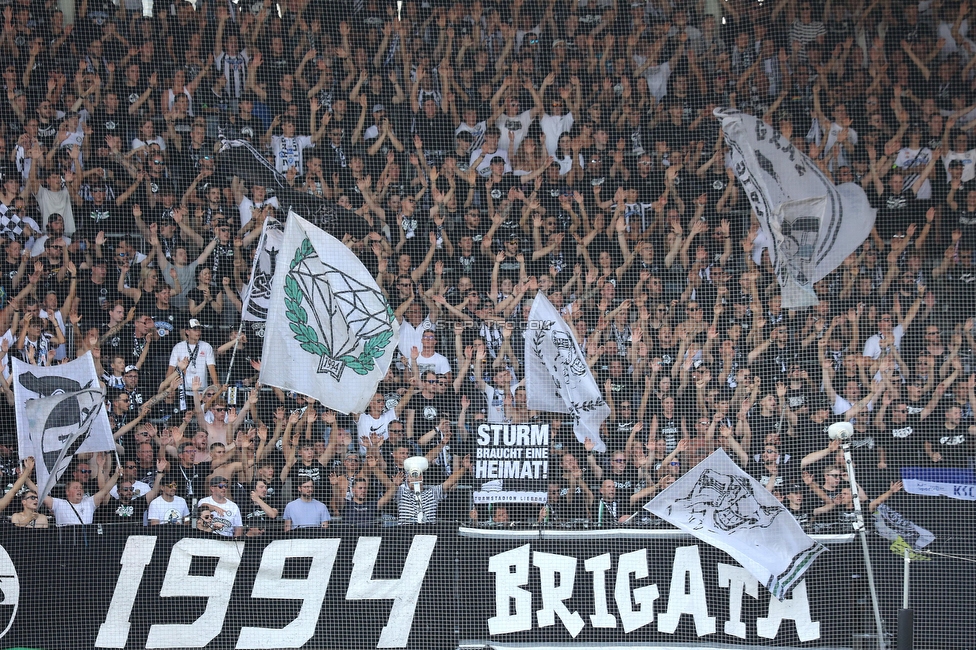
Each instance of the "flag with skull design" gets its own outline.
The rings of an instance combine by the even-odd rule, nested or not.
[[[733,462],[720,447],[643,507],[650,512],[728,554],[755,577],[779,600],[783,600],[802,579],[803,574],[826,548],[806,534],[787,508],[768,490]]]

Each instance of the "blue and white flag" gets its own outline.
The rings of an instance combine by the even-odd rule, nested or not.
[[[771,493],[730,459],[720,447],[643,507],[650,512],[728,554],[755,577],[780,601],[786,597],[825,547],[806,534],[787,508]]]
[[[399,327],[391,307],[372,276],[356,255],[340,241],[293,212],[289,214],[276,264],[265,331],[260,378],[261,383],[313,397],[327,407],[343,413],[363,412],[374,395],[378,384],[385,376],[397,350]]]
[[[600,436],[600,427],[609,415],[610,411],[572,331],[549,300],[540,291],[534,300],[529,317],[529,328],[525,333],[525,375],[527,408],[540,411],[571,414],[574,418],[574,433],[581,443],[591,440],[597,452],[606,452],[606,445]]]
[[[955,499],[976,501],[976,474],[970,469],[953,468],[901,467],[902,482],[907,493],[930,496],[944,496]]]
[[[37,366],[13,359],[15,409],[17,423],[19,454],[22,460],[30,456],[35,457],[35,469],[40,501],[44,499],[71,462],[75,454],[115,450],[115,443],[104,406],[104,392],[99,383],[92,356],[90,351],[80,358],[65,364],[53,366]]]
[[[731,109],[717,108],[713,114],[721,120],[725,138],[731,149],[731,165],[770,243],[769,254],[781,286],[784,307],[792,308],[814,305],[818,302],[812,285],[835,269],[865,241],[874,226],[875,212],[861,187],[852,183],[836,185],[803,153],[795,149],[788,139],[758,118]]]

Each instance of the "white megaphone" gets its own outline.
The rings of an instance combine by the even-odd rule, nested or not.
[[[421,475],[428,469],[429,464],[426,458],[418,456],[408,458],[404,462],[404,469],[407,475],[408,482],[412,484],[415,492],[420,492],[420,485]]]
[[[420,483],[423,472],[427,470],[429,466],[427,459],[423,457],[416,456],[408,458],[404,462],[404,469],[407,474],[408,480],[413,486],[415,497],[417,504],[417,523],[424,523],[425,519],[421,494],[421,488]]]
[[[849,440],[853,435],[853,425],[849,422],[838,422],[828,426],[828,435],[831,440]]]

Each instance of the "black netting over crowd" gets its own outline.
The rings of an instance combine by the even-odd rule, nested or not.
[[[156,2],[152,0],[14,0],[2,3],[0,129],[0,325],[3,359],[0,440],[5,546],[19,545],[17,529],[93,524],[128,526],[130,535],[153,535],[153,525],[181,526],[188,534],[279,538],[295,528],[431,522],[486,528],[659,530],[669,527],[642,506],[719,448],[783,503],[808,533],[848,535],[857,527],[850,472],[829,425],[851,421],[856,484],[873,543],[913,552],[971,550],[976,391],[974,356],[976,209],[976,45],[969,2],[565,0]],[[262,365],[289,363],[260,321],[240,319],[265,222],[284,222],[298,214],[343,241],[372,274],[400,324],[399,349],[366,414],[339,414],[299,394],[256,384]],[[877,215],[872,232],[841,265],[813,285],[819,305],[787,309],[770,256],[773,238],[762,230],[737,176],[716,107],[752,114],[813,161],[828,182],[861,186]],[[102,382],[118,453],[78,454],[41,504],[16,424],[14,360],[50,368],[90,353]],[[525,342],[532,300],[541,291],[569,324],[611,410],[600,432],[606,452],[577,441],[571,416],[527,407]],[[549,426],[547,504],[481,504],[473,468],[480,425],[524,424]],[[903,467],[922,477],[954,476],[956,499],[906,490]],[[404,460],[426,456],[428,492],[418,501],[404,485]],[[844,568],[837,578],[852,584],[849,607],[869,608],[861,570]],[[925,602],[945,618],[946,607],[929,584]],[[255,291],[270,291],[274,255]],[[893,604],[901,583],[881,587]]]

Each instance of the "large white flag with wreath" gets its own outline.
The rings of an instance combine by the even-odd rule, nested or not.
[[[262,383],[313,397],[327,407],[346,413],[364,411],[378,384],[385,376],[397,349],[399,326],[385,297],[362,262],[338,240],[290,211],[274,275],[264,341],[260,379]]]

